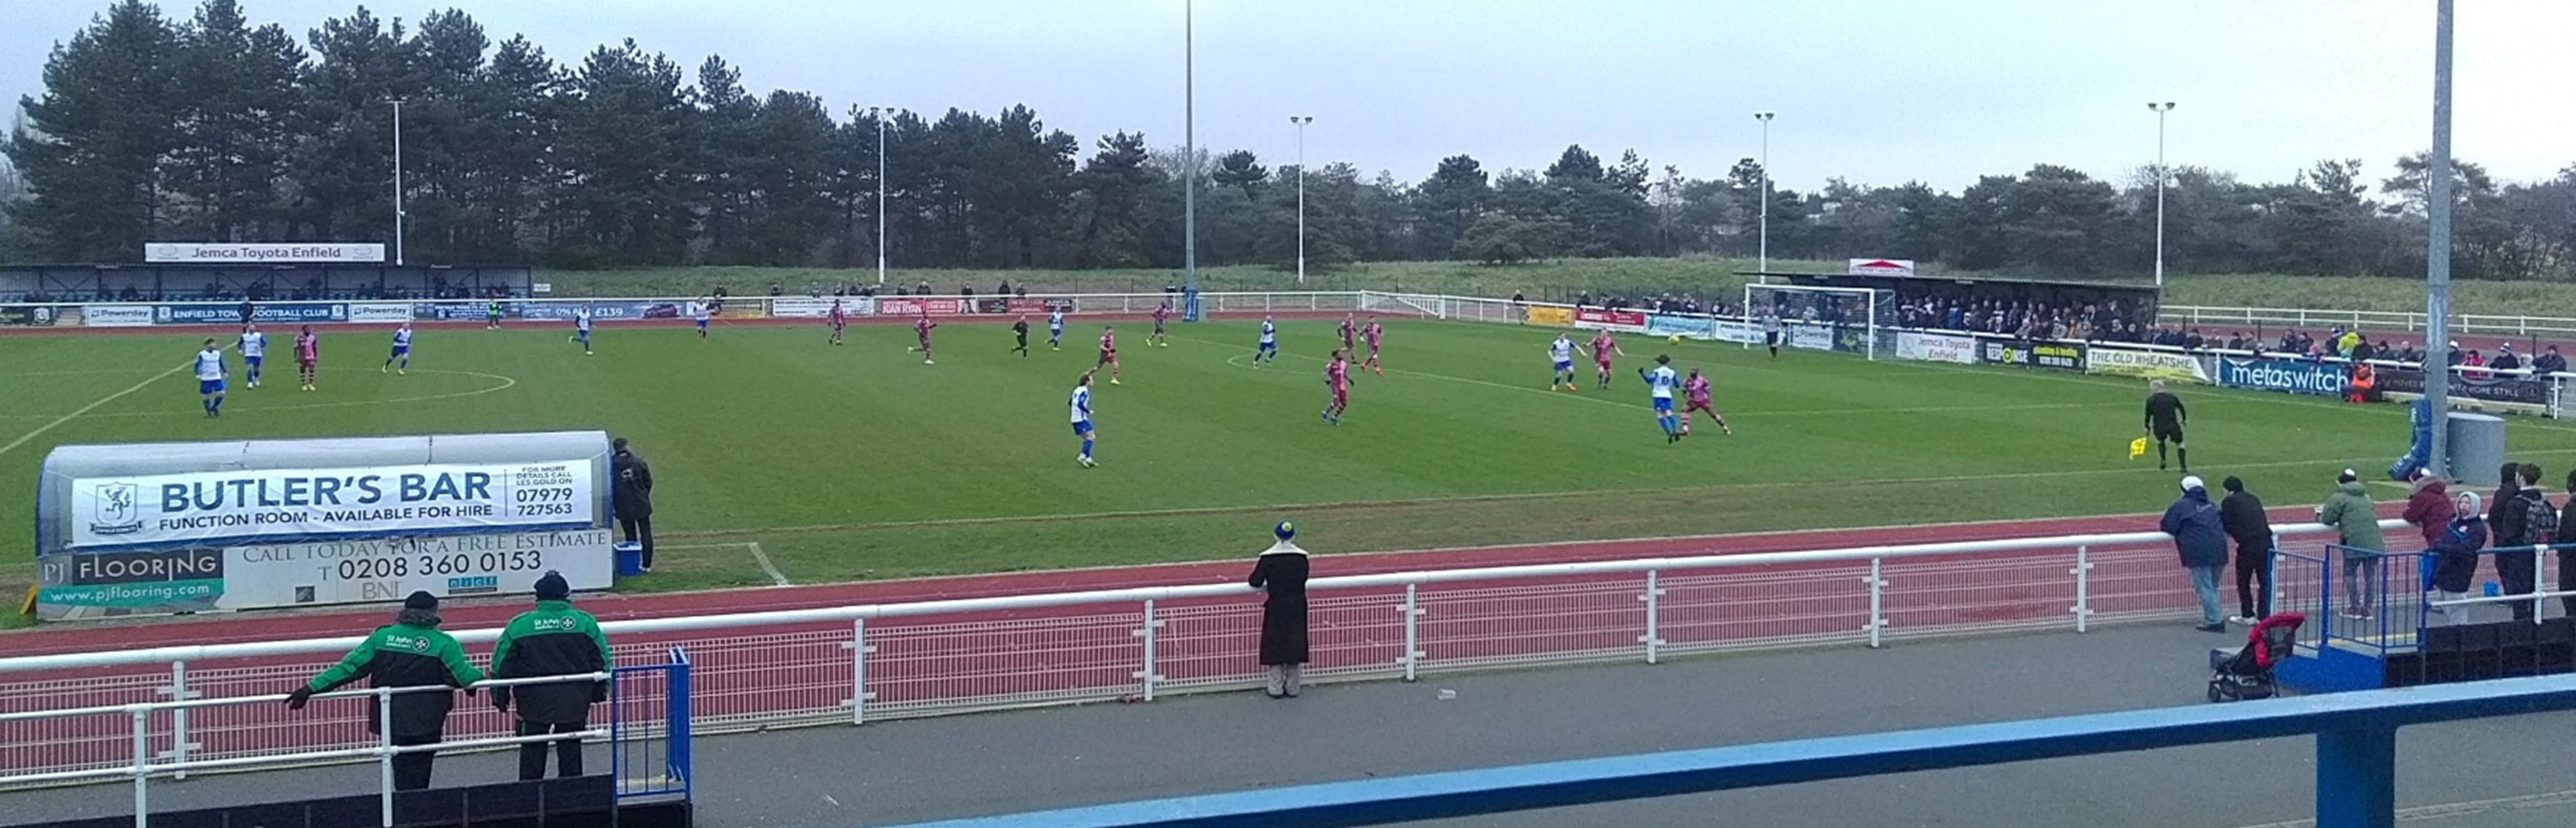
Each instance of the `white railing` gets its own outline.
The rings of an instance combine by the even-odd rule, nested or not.
[[[2198,605],[2168,537],[2154,531],[1323,577],[1313,580],[1311,674],[1319,680],[1413,679],[1425,672],[1607,661],[1656,661],[1675,655],[1799,646],[1880,645],[1890,639],[2057,627],[2081,632],[2096,624],[2190,617]],[[1227,583],[616,621],[603,623],[624,663],[683,645],[693,658],[694,720],[702,732],[832,723],[1254,687],[1260,611],[1248,587]],[[272,693],[306,679],[361,639],[346,637],[0,658],[0,712],[112,706]],[[357,748],[358,716],[289,716],[271,705],[158,720],[145,740],[155,756],[211,760]],[[0,717],[0,775],[88,772],[119,761],[132,749],[123,729],[71,728]],[[495,710],[469,705],[451,717],[451,734],[505,735],[508,723]],[[2278,529],[2284,549],[2322,547],[2328,528],[2305,523]],[[498,629],[456,632],[466,644],[491,643]]]
[[[606,742],[612,733],[604,726],[575,733],[528,736],[480,735],[419,745],[396,745],[391,726],[381,727],[375,739],[364,745],[338,745],[287,752],[215,757],[153,751],[159,719],[183,723],[190,712],[205,713],[254,706],[278,707],[289,698],[286,693],[0,712],[0,728],[31,724],[100,731],[122,729],[128,747],[120,762],[93,761],[79,767],[34,770],[0,769],[0,788],[124,779],[133,785],[134,824],[140,828],[149,824],[151,780],[157,777],[182,779],[189,773],[279,768],[310,764],[373,760],[377,762],[381,825],[394,825],[395,757],[412,753],[492,749],[575,738],[588,742]],[[362,689],[311,695],[307,705],[317,702],[330,709],[338,700],[365,699],[379,721],[391,723],[394,695],[420,693],[454,693],[457,689],[440,685]],[[474,690],[611,678],[607,672],[578,675],[486,680],[472,685]]]
[[[2173,325],[2229,325],[2304,328],[2342,327],[2367,331],[2425,331],[2430,317],[2426,313],[2315,309],[2195,306],[2167,304],[2159,307],[2159,323]],[[2560,337],[2576,335],[2576,318],[2505,315],[2453,314],[2451,330],[2458,335],[2534,337]]]

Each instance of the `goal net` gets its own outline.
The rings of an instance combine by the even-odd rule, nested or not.
[[[1893,356],[1898,305],[1895,291],[1882,289],[1752,284],[1745,287],[1745,320],[1760,329],[1768,318],[1777,317],[1785,344],[1793,347],[1850,352],[1875,360],[1882,353]]]

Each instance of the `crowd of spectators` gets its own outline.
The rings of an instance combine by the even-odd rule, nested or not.
[[[1576,295],[1575,304],[1581,307],[1592,307],[1613,310],[1642,310],[1656,313],[1686,315],[1735,316],[1740,309],[1722,300],[1666,292],[1651,296],[1630,297],[1606,292],[1596,297],[1593,293],[1587,291]]]
[[[1931,291],[1909,297],[1900,292],[1899,322],[1900,326],[2008,335],[2029,338],[2130,342],[2149,342],[2153,309],[2141,303],[2125,303],[2119,300],[2083,301],[2073,299],[1983,298]]]

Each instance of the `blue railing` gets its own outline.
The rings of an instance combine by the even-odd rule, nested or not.
[[[616,668],[610,714],[611,762],[618,800],[675,797],[688,800],[692,792],[692,681],[690,660],[684,648],[673,647],[667,664]]]
[[[2392,828],[2396,823],[2394,785],[2397,730],[2403,726],[2576,709],[2576,676],[2551,676],[2290,698],[2237,704],[2113,713],[1548,763],[1181,798],[921,824],[913,828],[1310,828],[1389,824],[1868,776],[2314,734],[2317,746],[2316,816],[2318,828]]]

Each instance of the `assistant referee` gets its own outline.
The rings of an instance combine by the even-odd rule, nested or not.
[[[2144,429],[2156,442],[2160,470],[2167,469],[2167,443],[2171,444],[2173,454],[2183,473],[2189,473],[2188,456],[2184,441],[2184,426],[2187,421],[2187,412],[2182,402],[2166,389],[2165,380],[2151,380],[2149,393],[2144,406]]]

